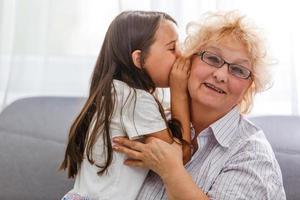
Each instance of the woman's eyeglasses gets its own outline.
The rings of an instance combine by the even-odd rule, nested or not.
[[[242,66],[237,64],[229,63],[219,56],[214,54],[207,51],[202,51],[198,53],[195,54],[198,55],[201,59],[202,61],[209,65],[217,68],[221,68],[224,64],[227,64],[229,73],[236,77],[244,79],[248,79],[251,75],[251,71],[245,67]]]

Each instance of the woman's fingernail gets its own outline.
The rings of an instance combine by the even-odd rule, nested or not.
[[[119,142],[119,138],[113,138],[113,142]]]
[[[116,145],[114,145],[111,147],[115,150],[118,150],[120,148]]]

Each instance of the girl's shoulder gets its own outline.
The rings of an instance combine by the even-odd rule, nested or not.
[[[144,98],[154,100],[154,99],[153,95],[146,91],[141,89],[136,89],[129,86],[129,85],[122,81],[114,79],[113,81],[114,91],[116,95],[120,98],[127,97],[131,97],[135,96],[139,99]]]

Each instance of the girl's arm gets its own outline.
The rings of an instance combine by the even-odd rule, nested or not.
[[[137,141],[131,141],[125,138],[114,138],[115,145],[113,146],[114,150],[119,152],[124,153],[131,159],[125,161],[125,165],[138,167],[149,168],[158,174],[162,179],[166,188],[168,199],[173,200],[184,200],[188,199],[203,200],[207,200],[209,199],[204,193],[201,188],[196,185],[193,181],[192,178],[185,169],[183,165],[182,156],[182,150],[181,146],[174,142],[173,144],[169,144],[159,139],[148,137],[148,143],[145,144]]]
[[[187,83],[189,75],[190,67],[190,59],[178,58],[174,64],[171,71],[170,76],[170,81],[169,79],[170,84],[171,94],[171,113],[172,119],[178,120],[181,124],[181,128],[183,140],[186,141],[182,144],[183,158],[183,164],[187,163],[191,157],[191,150],[190,146],[191,142],[190,129],[190,124],[189,101],[189,97],[187,89]],[[144,142],[147,143],[149,138],[153,137],[158,138],[166,142],[171,143],[174,141],[170,136],[168,130],[163,130],[158,132],[150,134],[146,136]]]
[[[178,58],[174,64],[171,71],[170,76],[170,81],[169,79],[170,84],[171,94],[171,113],[172,119],[178,120],[181,124],[181,128],[183,140],[186,141],[182,144],[183,158],[183,164],[187,163],[191,157],[191,150],[190,146],[191,142],[190,129],[190,124],[189,101],[189,97],[187,89],[187,83],[189,75],[190,67],[190,59]],[[158,132],[150,134],[145,136],[144,142],[147,143],[149,138],[153,137],[158,138],[166,142],[171,143],[173,142],[173,138],[169,134],[168,130],[163,130]],[[151,126],[151,124],[148,125]]]
[[[190,61],[182,58],[178,58],[174,64],[171,71],[170,75],[171,97],[171,112],[172,118],[174,118],[180,122],[182,127],[182,134],[184,142],[182,146],[183,150],[183,160],[185,164],[189,160],[191,156],[190,141],[191,141],[190,134],[190,128],[189,109],[188,105],[189,101],[189,98],[187,90],[187,82],[189,75],[190,65]],[[162,140],[170,144],[174,142],[174,140],[170,134],[168,128],[160,131],[151,133],[144,136],[144,137],[141,141],[147,143],[149,138],[154,137]],[[140,110],[144,109],[145,104],[136,104],[136,110]],[[149,125],[151,128],[151,123]]]
[[[192,152],[190,146],[191,142],[190,125],[189,99],[189,95],[188,93],[187,86],[190,70],[190,59],[178,58],[174,64],[171,71],[170,76],[170,81],[169,79],[170,84],[171,98],[171,111],[172,119],[178,120],[181,124],[182,137],[185,142],[182,147],[183,149],[183,160],[185,164],[190,160]]]

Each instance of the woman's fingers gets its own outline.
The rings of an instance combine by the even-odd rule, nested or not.
[[[136,160],[141,160],[142,158],[142,154],[138,151],[130,149],[124,146],[117,145],[113,145],[113,150],[115,150],[117,152],[126,154],[128,157]]]
[[[181,145],[174,142],[170,144],[164,141],[153,137],[149,137],[149,141],[145,144],[137,141],[131,141],[127,139],[123,138],[115,138],[112,140],[116,143],[113,146],[114,151],[121,153],[123,153],[130,158],[126,160],[124,162],[125,165],[135,167],[147,168],[152,170],[161,176],[165,174],[174,166],[183,165],[182,158],[182,150]],[[133,147],[135,149],[129,149]]]
[[[143,149],[144,144],[138,141],[130,140],[124,137],[114,137],[113,140],[113,142],[122,146],[124,146],[134,150],[139,151],[141,152]]]
[[[138,167],[145,168],[146,167],[143,162],[143,161],[132,159],[128,159],[124,161],[124,164],[129,166]]]

